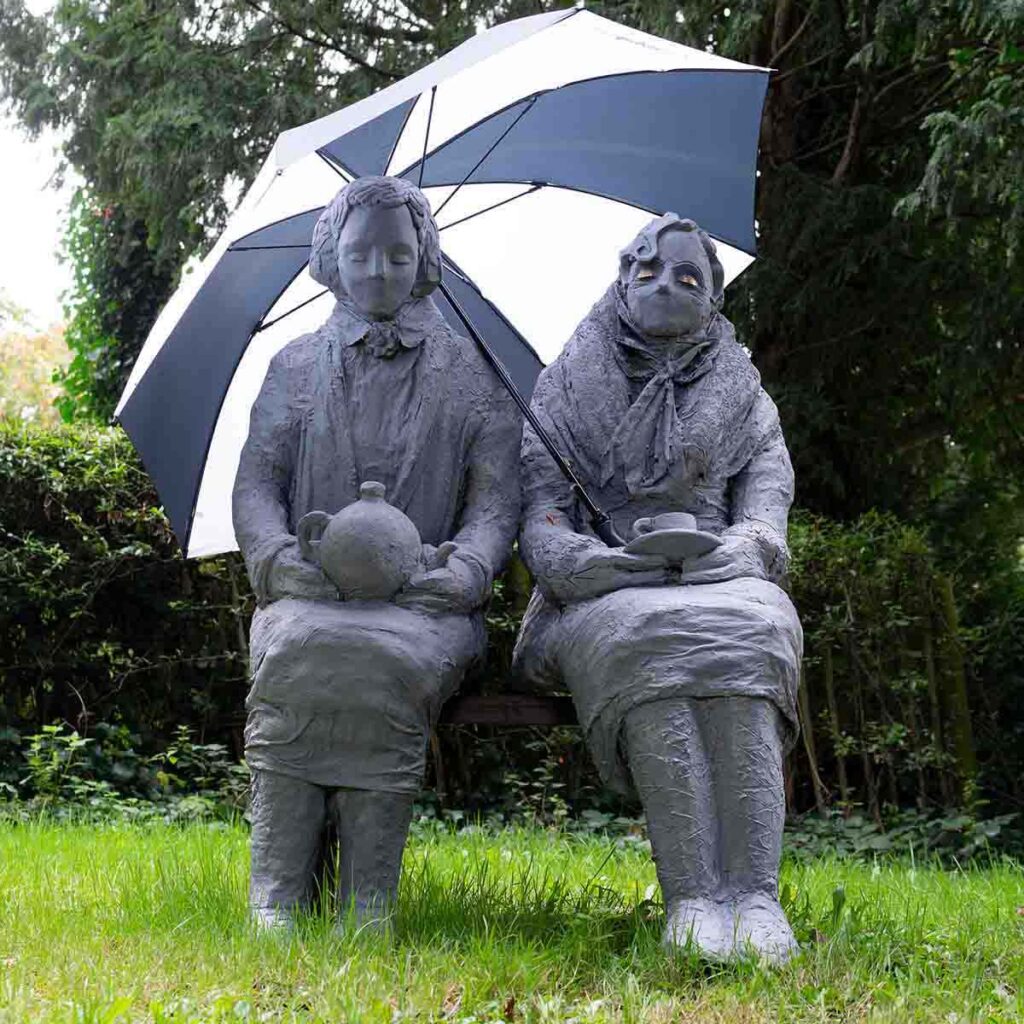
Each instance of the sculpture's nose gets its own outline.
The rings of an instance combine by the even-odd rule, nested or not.
[[[384,255],[380,249],[374,247],[370,254],[370,261],[369,276],[373,278],[380,278],[384,277],[385,266]]]

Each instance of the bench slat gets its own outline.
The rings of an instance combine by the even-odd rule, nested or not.
[[[571,697],[505,694],[496,696],[467,695],[455,697],[445,704],[440,717],[440,724],[467,724],[509,726],[550,726],[578,724]]]

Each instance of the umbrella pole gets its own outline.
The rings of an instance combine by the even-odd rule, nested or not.
[[[560,470],[570,483],[574,494],[586,507],[590,516],[590,524],[596,535],[609,547],[622,547],[626,543],[618,534],[609,515],[600,508],[590,496],[568,461],[562,454],[525,399],[501,362],[478,332],[454,295],[442,282],[440,286],[442,292],[468,330],[469,334],[493,369]]]

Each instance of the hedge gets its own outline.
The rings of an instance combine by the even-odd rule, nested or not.
[[[101,722],[127,728],[141,750],[162,750],[186,725],[199,743],[222,743],[240,757],[247,674],[246,636],[253,603],[238,555],[186,562],[181,557],[148,478],[121,430],[70,426],[53,431],[0,422],[0,730],[0,774],[4,749],[50,723],[65,722],[85,736]],[[788,765],[790,806],[798,810],[835,803],[864,805],[875,817],[885,803],[923,807],[955,804],[973,792],[977,767],[970,711],[972,633],[959,625],[955,590],[919,529],[874,512],[849,525],[797,513],[793,516],[791,589],[805,628],[806,650],[801,704],[802,738]],[[446,727],[433,749],[442,798],[463,808],[541,796],[569,805],[585,796],[593,806],[612,799],[601,793],[576,730],[502,732],[475,727]],[[470,685],[500,692],[529,584],[520,563],[500,581],[488,615],[491,649],[486,670]]]

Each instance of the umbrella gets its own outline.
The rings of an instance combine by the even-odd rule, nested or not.
[[[757,140],[768,72],[636,31],[577,8],[518,19],[485,31],[409,77],[351,106],[282,134],[218,242],[163,308],[132,370],[115,414],[142,457],[181,545],[189,557],[232,550],[231,491],[252,408],[271,358],[284,344],[324,323],[335,301],[305,273],[312,230],[322,209],[345,182],[360,175],[393,173],[419,184],[431,202],[441,233],[445,279],[434,298],[456,331],[487,343],[508,382],[527,401],[537,376],[613,277],[618,251],[652,216],[671,210],[696,220],[717,240],[728,283],[754,260],[753,212]]]

